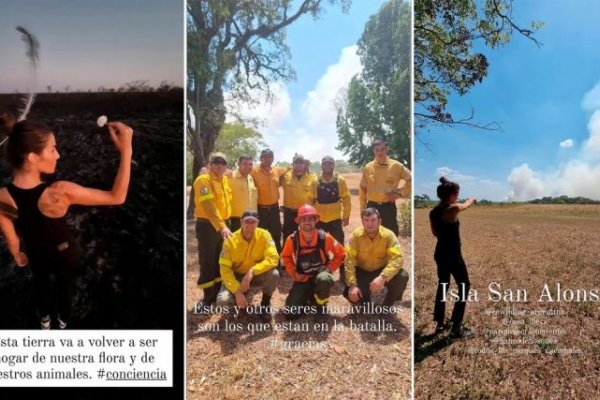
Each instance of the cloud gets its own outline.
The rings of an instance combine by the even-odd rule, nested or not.
[[[267,98],[267,92],[258,89],[250,92],[251,97],[256,101],[252,103],[244,102],[233,97],[231,93],[225,93],[225,104],[228,111],[228,122],[232,122],[237,114],[246,120],[257,120],[259,131],[271,130],[275,130],[289,117],[291,110],[291,99],[286,86],[277,81],[269,83],[269,90],[272,98]]]
[[[600,109],[600,82],[598,82],[590,91],[586,92],[584,96],[581,104],[583,109],[587,111],[591,111],[595,110]]]
[[[458,182],[459,184],[462,182],[471,182],[477,179],[476,177],[469,175],[464,174],[445,166],[436,168],[436,174],[439,178],[443,176],[449,179],[449,180]]]
[[[228,119],[236,112],[249,119],[255,119],[261,122],[257,129],[263,134],[266,143],[274,150],[276,161],[290,161],[295,152],[299,152],[311,160],[320,160],[325,153],[331,155],[338,159],[346,158],[341,153],[335,149],[338,141],[336,127],[337,112],[335,108],[334,102],[340,90],[347,87],[352,77],[361,71],[362,67],[357,52],[358,47],[354,45],[342,49],[338,61],[328,66],[324,73],[317,81],[312,89],[307,92],[302,101],[293,102],[286,87],[278,83],[273,83],[269,86],[273,94],[273,101],[269,103],[265,95],[257,91],[254,97],[259,100],[252,106],[229,97],[225,103],[229,112]]]
[[[447,166],[443,166],[436,168],[435,174],[432,174],[437,178],[443,176],[454,182],[458,183],[460,187],[460,197],[474,197],[478,199],[500,200],[505,198],[507,189],[506,184],[494,180],[466,174]],[[416,192],[426,193],[431,191],[439,185],[439,179],[432,183],[422,184],[416,181]]]
[[[307,126],[312,129],[326,130],[329,135],[332,127],[335,134],[335,124],[337,113],[334,103],[336,97],[342,88],[346,88],[352,77],[361,71],[361,67],[360,60],[357,54],[358,46],[354,45],[342,49],[340,57],[337,63],[329,66],[325,74],[316,83],[315,88],[307,93],[306,98],[302,104],[302,111],[306,119]],[[337,142],[337,133],[334,138]]]
[[[557,196],[566,195],[572,197],[580,196],[595,199],[600,199],[600,82],[583,96],[582,106],[585,111],[593,111],[587,125],[588,137],[574,156],[554,167],[546,168],[544,172],[536,171],[526,163],[512,169],[507,179],[513,190],[509,194],[510,200],[525,201],[546,196]],[[559,143],[562,148],[574,147],[575,143],[571,138]]]
[[[568,148],[573,147],[574,143],[575,142],[571,139],[567,139],[561,142],[560,143],[560,147],[564,148]]]

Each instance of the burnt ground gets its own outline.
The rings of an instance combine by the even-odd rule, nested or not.
[[[72,207],[68,214],[69,224],[83,254],[76,285],[73,314],[69,329],[173,329],[175,370],[180,374],[175,377],[176,389],[154,389],[135,393],[146,393],[145,398],[165,398],[166,392],[173,398],[182,397],[183,333],[183,183],[183,94],[180,89],[168,92],[144,93],[76,93],[39,95],[28,118],[44,120],[55,133],[60,155],[56,174],[45,178],[49,182],[62,179],[97,188],[110,189],[118,166],[118,153],[111,142],[107,131],[96,126],[96,118],[104,113],[111,120],[123,120],[134,128],[132,177],[126,204],[116,207]],[[35,311],[31,270],[17,268],[4,244],[0,243],[0,327],[4,329],[39,329],[39,322]],[[91,392],[82,388],[80,398],[102,398],[132,391],[114,389]],[[15,103],[15,95],[1,95],[0,107],[8,108]],[[3,163],[1,175],[6,184],[11,173]]]

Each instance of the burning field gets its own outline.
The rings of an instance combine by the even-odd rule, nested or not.
[[[600,206],[521,205],[516,206],[476,206],[460,214],[463,255],[467,265],[472,289],[468,301],[464,324],[474,329],[476,335],[473,339],[449,340],[446,333],[435,336],[432,315],[437,280],[436,267],[433,258],[435,240],[430,231],[428,214],[430,209],[415,209],[415,399],[531,399],[535,398],[574,399],[596,398],[600,388],[598,377],[600,365],[600,260]],[[454,303],[449,294],[446,312],[448,320]],[[453,280],[450,289],[457,288]]]
[[[280,313],[261,331],[249,332],[248,327],[262,327],[259,317],[241,314],[237,319],[231,315],[196,315],[193,311],[195,302],[201,298],[201,291],[197,288],[198,266],[197,243],[194,231],[194,221],[187,221],[187,355],[188,399],[286,398],[293,399],[405,399],[410,398],[411,380],[410,283],[402,302],[396,302],[397,313],[384,318],[376,315],[364,316],[352,316],[342,310],[349,304],[342,296],[342,285],[338,282],[333,288],[329,305],[343,311],[324,316],[308,316],[298,319],[296,324],[286,325],[286,321]],[[272,305],[281,310],[292,281],[284,274],[272,299]],[[350,224],[345,230],[347,235],[361,224],[358,208],[358,196],[353,194]],[[404,268],[410,273],[410,238],[401,237],[400,241],[404,252]],[[348,174],[347,179],[349,188],[355,194],[359,180],[359,174]],[[241,324],[241,331],[232,331],[231,324]],[[254,296],[253,303],[261,301],[259,294]],[[325,329],[315,330],[315,325]]]

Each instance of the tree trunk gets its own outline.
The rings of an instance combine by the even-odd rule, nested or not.
[[[215,91],[208,95],[209,101],[201,101],[199,91],[195,91],[195,100],[192,106],[196,120],[196,124],[194,133],[192,137],[193,167],[193,179],[196,178],[201,168],[207,164],[210,155],[214,150],[215,143],[219,133],[225,121],[226,110],[222,93]],[[188,219],[193,219],[195,208],[193,186],[190,195],[186,215]]]

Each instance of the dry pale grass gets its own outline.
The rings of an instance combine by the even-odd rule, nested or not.
[[[351,319],[355,322],[377,322],[378,318],[373,316],[351,317],[345,314],[337,314],[324,317],[309,316],[301,318],[296,322],[312,324],[321,322],[327,325],[327,332],[294,332],[270,331],[251,334],[245,329],[241,332],[224,332],[225,323],[255,324],[261,321],[253,315],[241,315],[237,318],[222,315],[204,316],[192,314],[194,303],[201,298],[201,292],[196,286],[198,271],[197,247],[193,222],[187,222],[187,308],[188,312],[187,329],[188,336],[187,351],[188,399],[270,399],[274,398],[301,399],[406,399],[411,397],[411,319],[410,284],[404,296],[404,301],[396,304],[401,310],[390,319],[394,332],[360,332],[356,330],[333,331],[334,323],[349,325]],[[278,346],[281,341],[311,341],[327,347],[323,350],[283,351]],[[271,302],[274,307],[282,308],[291,284],[290,278],[283,276]],[[341,296],[342,286],[336,282],[329,305],[335,307],[345,307],[349,303]],[[360,225],[357,196],[352,196],[353,209],[350,224],[346,230],[347,238],[350,231]],[[410,275],[410,238],[401,238],[401,244],[405,253],[404,266]],[[199,325],[214,324],[219,326],[220,332],[200,332]],[[348,181],[350,188],[357,188],[359,179],[350,174]],[[271,324],[286,322],[280,315],[276,315]],[[252,299],[255,304],[261,300],[259,294]]]
[[[527,205],[506,207],[473,207],[461,215],[461,233],[463,241],[463,254],[467,264],[472,286],[479,294],[479,301],[468,303],[465,321],[478,335],[472,340],[449,341],[443,337],[433,337],[432,314],[437,278],[433,256],[435,241],[429,229],[428,209],[416,209],[415,244],[415,345],[416,399],[596,399],[600,390],[600,330],[598,302],[537,302],[544,284],[554,285],[559,281],[563,288],[600,290],[600,206]],[[565,329],[566,333],[532,335],[531,338],[558,339],[557,343],[543,342],[534,344],[504,345],[508,350],[517,348],[549,352],[538,354],[498,354],[501,344],[491,342],[495,335],[486,335],[484,329],[506,329],[511,328]],[[557,309],[566,312],[565,316],[515,317],[511,326],[501,316],[486,315],[485,310],[507,310],[512,306],[516,309],[542,310]],[[526,289],[529,302],[493,302],[488,299],[488,284],[498,282],[503,289],[512,289],[516,301],[516,289]],[[582,354],[551,354],[555,349],[581,348]],[[493,349],[493,354],[469,354],[469,349]],[[498,337],[518,338],[518,335],[499,334]],[[449,303],[446,312],[448,317],[453,303]]]

